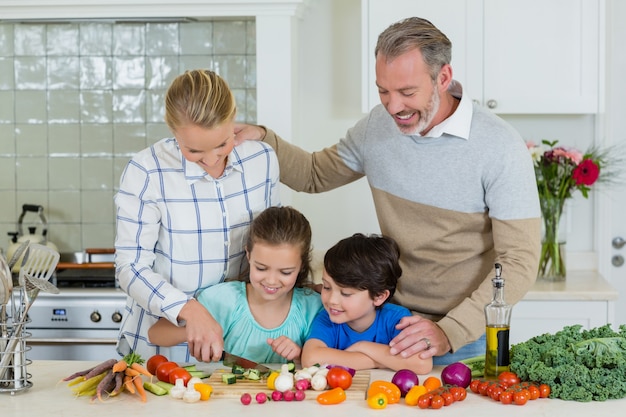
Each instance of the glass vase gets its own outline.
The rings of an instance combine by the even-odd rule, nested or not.
[[[560,231],[560,225],[565,201],[556,197],[548,196],[542,196],[540,200],[543,223],[543,233],[539,266],[538,273],[538,278],[550,281],[563,281],[566,277],[566,267],[565,256],[566,242],[564,233]]]

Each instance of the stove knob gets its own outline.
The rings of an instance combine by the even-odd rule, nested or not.
[[[99,312],[95,311],[91,313],[90,317],[91,321],[96,323],[100,321],[101,320],[101,316]]]
[[[120,323],[122,320],[122,314],[119,312],[117,311],[113,313],[111,318],[114,323]]]

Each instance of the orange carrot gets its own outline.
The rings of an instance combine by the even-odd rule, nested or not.
[[[129,393],[134,394],[136,393],[136,390],[133,383],[133,377],[129,375],[126,375],[124,378],[124,385],[127,390]]]
[[[137,377],[137,376],[141,375],[140,372],[134,369],[133,370],[131,366],[124,371],[126,375],[128,375],[132,377]]]
[[[133,364],[132,362],[131,368],[148,377],[153,377],[153,376],[145,367],[140,364],[136,362],[134,362]]]
[[[124,359],[120,359],[114,366],[113,364],[112,371],[115,372],[121,372],[125,370],[128,366],[128,364]]]
[[[147,396],[145,390],[143,386],[143,382],[140,376],[135,378],[133,378],[133,382],[135,386],[137,392],[140,396],[142,402],[146,402],[147,400]]]

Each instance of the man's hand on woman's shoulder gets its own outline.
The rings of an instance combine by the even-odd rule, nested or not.
[[[263,140],[267,132],[263,126],[244,124],[236,123],[234,128],[235,138],[235,145],[238,145],[242,143],[246,140]]]

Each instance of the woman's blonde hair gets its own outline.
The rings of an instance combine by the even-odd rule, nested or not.
[[[181,126],[191,124],[210,129],[219,126],[225,122],[233,120],[236,114],[236,105],[234,96],[225,80],[211,70],[189,70],[175,78],[165,96],[165,120],[170,129],[174,131]]]

